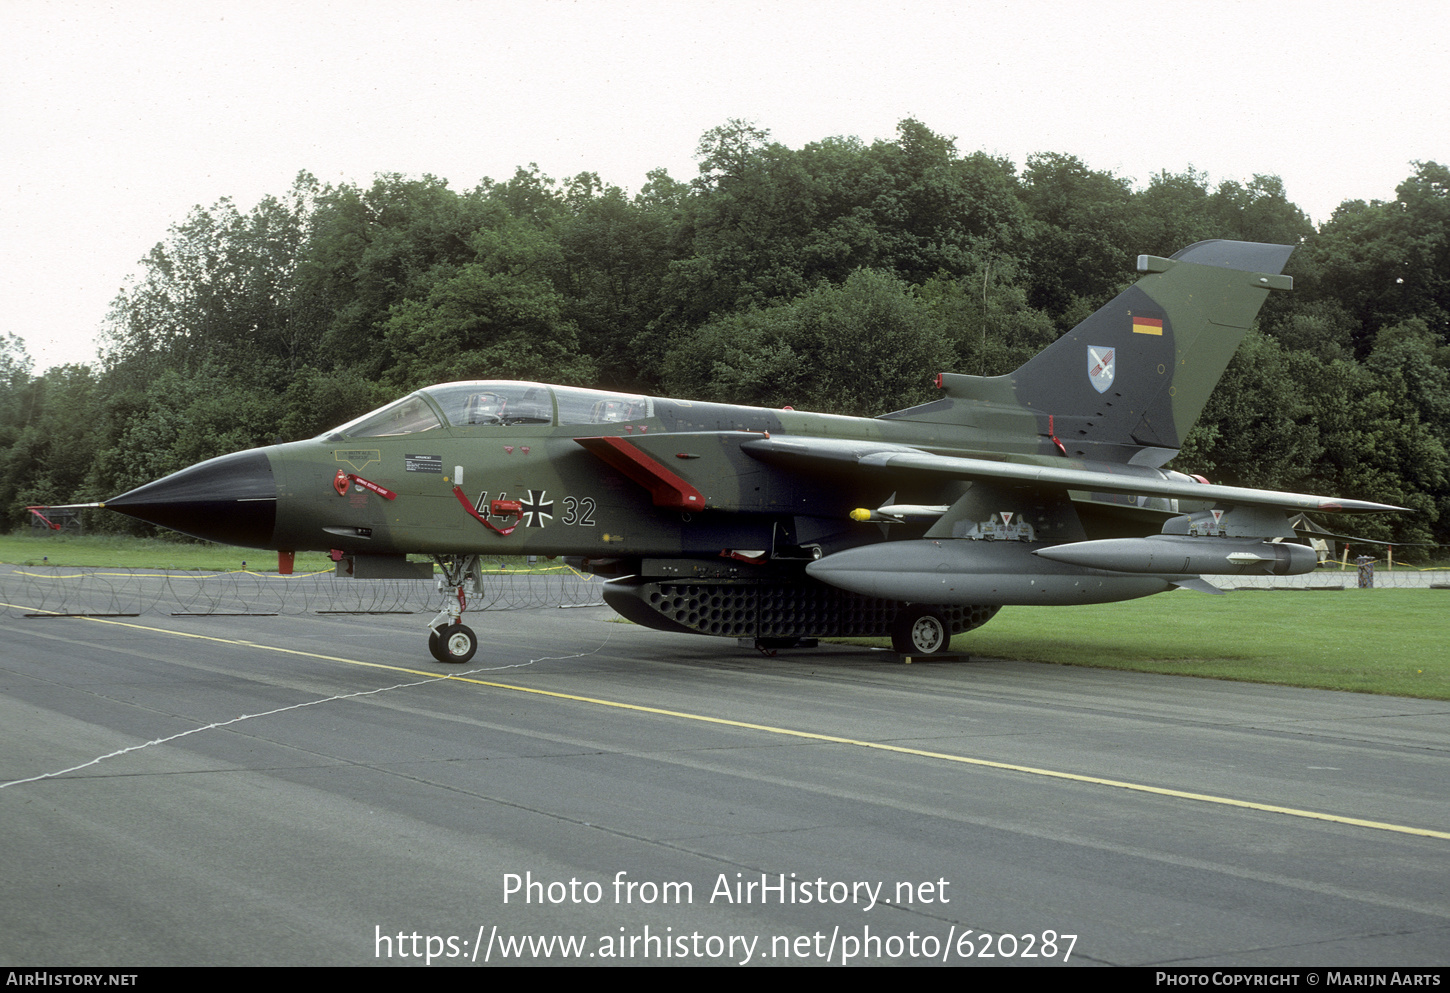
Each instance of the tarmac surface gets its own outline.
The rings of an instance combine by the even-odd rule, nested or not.
[[[0,962],[22,966],[554,964],[874,964],[1426,966],[1450,962],[1450,704],[1002,661],[899,664],[892,654],[831,645],[768,658],[735,642],[646,631],[594,607],[487,612],[470,617],[486,643],[470,666],[445,668],[426,655],[423,616],[0,618]]]

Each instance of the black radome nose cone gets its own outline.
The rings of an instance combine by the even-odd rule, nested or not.
[[[254,548],[270,548],[275,527],[277,492],[270,461],[264,450],[258,449],[222,456],[198,464],[132,490],[104,503],[105,508],[189,535],[216,542]]]

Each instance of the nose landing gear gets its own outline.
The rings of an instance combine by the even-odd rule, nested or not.
[[[433,556],[444,575],[438,581],[438,589],[446,594],[445,605],[429,623],[429,651],[435,659],[444,664],[465,664],[473,658],[478,646],[477,634],[462,622],[462,615],[466,607],[468,594],[482,595],[483,583],[479,555],[473,554],[457,556]]]
[[[471,628],[460,623],[455,623],[440,629],[431,630],[429,637],[429,651],[437,661],[447,664],[464,664],[471,660],[477,650],[477,636]]]

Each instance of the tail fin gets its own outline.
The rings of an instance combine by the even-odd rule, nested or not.
[[[949,398],[998,405],[1010,403],[1035,413],[1046,451],[1059,451],[1072,457],[1125,460],[1143,449],[1165,449],[1161,462],[1180,447],[1271,289],[1291,289],[1292,278],[1280,275],[1293,247],[1212,239],[1189,246],[1168,259],[1140,255],[1137,266],[1143,277],[1009,376],[989,378],[944,374],[940,381]]]

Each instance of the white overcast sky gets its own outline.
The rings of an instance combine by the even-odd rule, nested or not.
[[[1153,173],[1196,167],[1215,181],[1278,173],[1290,198],[1321,223],[1343,199],[1390,199],[1417,159],[1450,162],[1450,5],[1440,0],[1361,2],[1158,2],[1031,0],[1004,2],[539,0],[232,0],[221,2],[0,0],[0,331],[22,337],[38,368],[90,360],[109,304],[146,252],[194,207],[231,196],[246,211],[265,195],[283,193],[301,169],[329,182],[367,183],[378,171],[439,175],[460,191],[533,162],[556,179],[589,169],[634,193],[654,167],[685,181],[697,173],[693,153],[702,133],[732,117],[752,120],[791,148],[834,134],[891,139],[898,120],[914,116],[967,152],[982,149],[1022,164],[1029,153],[1059,150],[1144,185]]]

